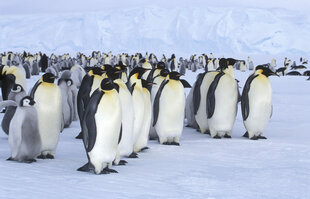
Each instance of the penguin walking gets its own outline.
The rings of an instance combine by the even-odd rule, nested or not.
[[[38,117],[37,112],[33,105],[35,104],[34,100],[28,96],[24,96],[20,101],[18,105],[15,101],[8,100],[1,102],[1,106],[8,105],[17,106],[16,111],[10,123],[9,143],[11,150],[11,156],[7,160],[12,160],[20,162],[31,163],[36,161],[35,158],[40,153],[41,149],[41,141],[38,124]]]
[[[166,80],[162,83],[156,95],[155,100],[153,106],[153,111],[154,117],[153,124],[159,137],[160,144],[169,145],[179,145],[179,140],[182,133],[184,121],[185,101],[185,97],[184,88],[191,87],[186,80],[179,79],[181,75],[177,72],[174,71],[169,73]]]
[[[50,73],[45,73],[41,78],[34,86],[31,91],[30,95],[36,102],[36,107],[38,115],[38,119],[40,135],[41,137],[42,147],[40,156],[37,158],[43,159],[47,158],[48,159],[53,159],[56,149],[58,142],[59,136],[62,126],[62,103],[61,92],[58,86],[54,84],[55,76]]]
[[[8,106],[3,117],[1,124],[3,130],[8,136],[9,134],[10,123],[16,111],[16,106]],[[8,100],[11,100],[17,102],[15,103],[19,103],[21,99],[27,95],[21,85],[17,84],[15,84],[12,89],[8,96]]]
[[[122,130],[121,123],[122,118],[121,105],[119,98],[119,95],[114,85],[110,79],[106,78],[102,80],[99,88],[92,94],[83,117],[83,141],[86,152],[89,162],[77,170],[86,172],[93,170],[97,174],[118,173],[115,170],[111,169],[112,163],[116,156],[118,145],[121,139]]]
[[[222,71],[216,75],[212,83],[209,88],[207,96],[207,105],[208,123],[210,131],[211,137],[219,139],[223,136],[226,138],[231,138],[232,128],[235,121],[236,116],[237,112],[238,94],[238,88],[237,83],[234,77],[233,65],[235,64],[236,60],[230,58],[226,59],[222,58],[219,63]]]
[[[262,135],[265,129],[272,114],[272,90],[269,78],[268,77],[272,75],[277,75],[272,71],[266,67],[260,65],[256,67],[255,71],[247,80],[243,89],[241,100],[241,106],[242,112],[243,122],[247,131],[244,137],[248,137],[253,140],[262,139],[267,139]]]
[[[90,97],[95,90],[100,86],[100,83],[104,77],[103,75],[104,73],[103,69],[102,69],[98,67],[95,67],[90,69],[87,75],[85,75],[83,79],[77,95],[77,106],[78,114],[80,121],[81,128],[82,126],[83,115],[90,98]],[[82,130],[77,137],[76,135],[76,139],[81,139],[83,138],[82,134]]]

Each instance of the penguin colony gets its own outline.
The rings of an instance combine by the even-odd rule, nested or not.
[[[34,55],[26,52],[22,54],[9,52],[0,54],[0,82],[3,101],[0,104],[4,114],[1,126],[3,130],[9,137],[8,141],[11,149],[11,155],[8,160],[30,163],[35,162],[36,158],[45,159],[54,159],[60,134],[64,128],[68,128],[72,122],[79,120],[81,129],[77,134],[76,138],[83,141],[88,162],[77,170],[87,172],[91,171],[97,174],[117,173],[111,165],[124,165],[128,162],[120,158],[137,158],[139,152],[148,149],[148,139],[157,139],[160,144],[179,146],[184,124],[184,115],[189,126],[216,139],[231,138],[239,101],[241,105],[243,122],[246,130],[244,136],[252,140],[266,139],[263,133],[272,114],[272,88],[268,77],[272,75],[299,75],[310,76],[310,71],[306,71],[302,74],[297,70],[305,70],[308,61],[300,57],[300,65],[285,58],[284,67],[277,68],[276,60],[272,58],[271,63],[255,66],[249,56],[247,61],[230,58],[214,58],[212,52],[208,57],[205,53],[199,56],[193,55],[187,60],[181,57],[178,61],[173,53],[168,60],[164,54],[159,60],[153,53],[143,56],[140,52],[134,55],[122,54],[114,55],[110,52],[106,54],[95,50],[90,57],[78,52],[74,59],[68,54],[57,56],[52,53],[49,57],[41,52]],[[235,78],[235,70],[245,71],[249,69],[253,71],[246,81],[240,95],[238,82]],[[199,69],[206,71],[198,74],[195,82],[192,86],[185,80],[180,77],[188,70],[195,72]],[[30,90],[28,95],[27,90],[26,80],[35,75],[40,75],[40,71],[42,76]],[[185,97],[185,88],[191,88],[189,95]]]

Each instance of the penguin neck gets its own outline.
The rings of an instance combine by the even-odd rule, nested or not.
[[[223,71],[224,73],[229,75],[234,78],[235,78],[233,66],[232,68],[232,65],[229,65],[228,68],[227,68],[224,70]]]

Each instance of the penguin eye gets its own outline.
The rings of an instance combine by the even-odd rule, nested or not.
[[[71,86],[72,84],[72,82],[71,81],[67,81],[67,86]]]

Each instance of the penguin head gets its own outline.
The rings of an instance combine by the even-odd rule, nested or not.
[[[18,93],[24,91],[23,87],[19,84],[14,84],[13,89],[12,87],[11,92]]]
[[[220,68],[220,70],[223,71],[228,68],[230,67],[228,66],[232,66],[238,61],[232,58],[226,58],[228,59],[222,58],[222,59],[221,58],[219,62]]]
[[[104,72],[108,71],[109,69],[113,68],[112,65],[108,64],[104,64],[101,68]]]
[[[179,79],[181,75],[181,74],[175,71],[173,71],[169,73],[169,79],[175,80],[179,80]]]
[[[266,76],[267,77],[272,76],[270,75],[274,75],[279,76],[267,67],[265,67],[262,65],[258,65],[255,69],[255,73],[260,74],[262,74]]]
[[[108,77],[109,78],[112,80],[115,80],[120,78],[121,76],[122,71],[116,68],[110,68],[107,72],[106,74]]]
[[[50,73],[45,73],[42,77],[42,79],[40,79],[44,82],[49,83],[54,83],[55,78],[54,74]]]
[[[138,79],[141,79],[144,73],[148,70],[150,69],[146,69],[141,67],[137,67],[133,69],[130,73],[129,77],[130,79],[133,75],[134,76]]]
[[[156,68],[161,69],[165,69],[166,67],[165,63],[161,61],[157,63]]]
[[[93,67],[91,70],[90,68],[89,75],[95,75],[102,76],[104,72],[105,71],[101,68],[97,67]]]
[[[111,80],[110,78],[105,78],[101,81],[100,88],[102,91],[107,91],[111,90],[115,88],[114,84]]]
[[[141,81],[143,89],[144,88],[150,89],[150,87],[154,84],[151,82],[147,81],[143,79]]]
[[[26,96],[22,98],[20,102],[20,106],[23,107],[27,107],[32,106],[36,103],[35,102],[32,97],[28,96]]]
[[[118,65],[115,65],[115,69],[116,68],[122,71],[127,71],[127,66],[125,64],[124,65],[122,61],[119,61]]]

